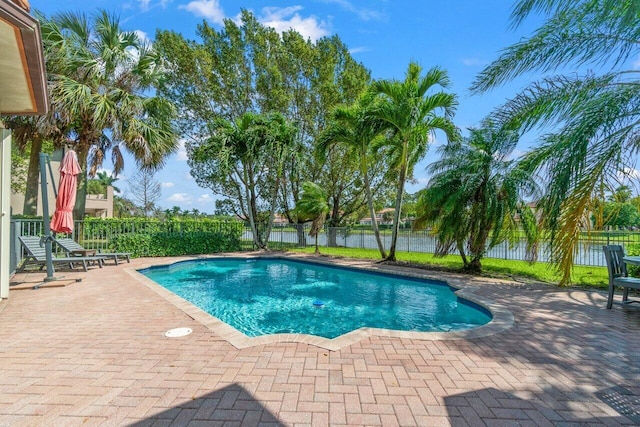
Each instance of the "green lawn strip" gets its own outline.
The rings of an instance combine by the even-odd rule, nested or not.
[[[541,262],[530,264],[524,261],[486,258],[482,260],[483,272],[488,276],[520,280],[533,280],[557,285],[560,277],[550,264]],[[402,252],[396,252],[398,261],[430,266],[455,271],[460,271],[463,263],[458,255],[449,255],[442,258],[437,258],[428,253]],[[604,267],[576,266],[573,271],[572,280],[573,284],[579,286],[593,287],[603,289],[607,287],[608,282],[607,269]],[[370,249],[334,248],[321,247],[320,252],[324,255],[375,260],[380,259],[379,251]],[[314,253],[314,247],[306,248],[289,248],[289,252]]]

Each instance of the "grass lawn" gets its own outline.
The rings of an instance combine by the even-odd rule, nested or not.
[[[494,277],[507,278],[518,280],[533,280],[557,285],[559,281],[559,276],[550,264],[541,262],[532,264],[523,261],[486,258],[482,260],[483,271],[485,275]],[[396,252],[398,261],[426,265],[430,265],[451,270],[461,270],[462,266],[461,258],[457,255],[449,255],[443,258],[435,258],[433,254],[409,252]],[[607,267],[576,266],[573,271],[572,278],[573,285],[605,289],[608,284]],[[332,248],[321,247],[320,251],[323,255],[380,260],[379,251],[370,249]],[[305,248],[289,248],[289,252],[314,253],[314,247]]]

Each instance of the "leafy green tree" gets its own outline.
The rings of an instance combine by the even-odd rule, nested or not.
[[[611,195],[609,199],[613,202],[622,203],[626,203],[630,201],[632,194],[631,188],[627,185],[619,185]]]
[[[613,202],[607,202],[604,206],[604,214],[605,220],[604,225],[609,227],[622,228],[628,228],[638,226],[640,222],[640,216],[635,206],[631,203]]]
[[[381,156],[376,156],[374,149],[376,140],[384,138],[381,134],[383,122],[371,117],[370,111],[373,100],[370,94],[366,94],[355,103],[350,106],[341,106],[336,108],[332,114],[330,124],[321,135],[317,148],[322,157],[326,157],[326,153],[333,144],[340,144],[346,147],[348,151],[348,156],[354,157],[359,160],[359,171],[363,181],[363,186],[366,196],[366,201],[372,221],[372,226],[377,244],[382,258],[386,258],[386,252],[381,239],[375,213],[372,178],[372,168],[375,172],[375,163],[380,164]]]
[[[410,220],[414,220],[417,215],[417,204],[418,198],[417,193],[411,194],[406,192],[403,201],[403,211],[405,212],[405,216]]]
[[[357,173],[357,164],[335,154],[335,161],[317,163],[312,155],[317,137],[326,124],[328,115],[335,105],[351,103],[366,88],[370,78],[370,72],[351,57],[348,49],[337,36],[320,39],[314,43],[292,30],[280,34],[272,28],[260,24],[251,12],[243,10],[239,23],[227,19],[222,29],[217,30],[204,22],[197,27],[197,40],[187,40],[180,34],[168,31],[157,31],[155,46],[170,65],[167,76],[160,87],[160,93],[172,100],[179,108],[178,124],[183,135],[197,145],[213,135],[217,128],[216,119],[222,119],[236,123],[245,113],[264,114],[278,112],[297,127],[295,142],[299,147],[288,154],[280,183],[278,209],[291,223],[298,223],[294,207],[300,195],[302,181],[322,182],[323,187],[331,190],[340,208],[333,210],[331,222],[335,223],[342,219],[341,212],[352,211],[363,199],[352,193],[354,188],[347,179]],[[341,181],[331,181],[338,176]]]
[[[152,47],[142,42],[134,31],[122,31],[118,18],[104,11],[100,11],[90,18],[78,13],[60,13],[49,19],[42,17],[41,24],[52,107],[47,119],[58,134],[56,139],[72,145],[76,151],[82,170],[93,176],[110,150],[116,175],[124,166],[123,149],[131,153],[140,168],[154,169],[162,165],[166,156],[176,151],[178,147],[176,134],[172,124],[176,109],[164,97],[147,95],[162,76],[162,62]],[[79,176],[79,189],[74,214],[77,219],[84,216],[86,175]]]
[[[123,218],[139,216],[143,216],[142,209],[139,207],[132,201],[124,197],[114,195],[114,216],[119,218]]]
[[[505,241],[518,242],[520,230],[524,230],[530,255],[535,248],[538,236],[535,215],[523,198],[533,195],[536,188],[535,182],[509,159],[518,141],[517,133],[513,132],[502,132],[492,128],[490,122],[480,129],[470,129],[470,136],[460,141],[453,141],[439,149],[440,159],[429,166],[429,171],[433,174],[426,189],[420,192],[417,207],[416,227],[432,224],[434,233],[438,239],[437,256],[445,256],[453,246],[460,252],[466,271],[481,272],[481,261],[487,249]]]
[[[546,193],[538,203],[543,226],[551,232],[551,259],[562,273],[561,285],[569,283],[580,232],[589,226],[590,200],[601,184],[601,180],[612,181],[616,174],[637,161],[640,112],[640,98],[638,72],[629,68],[627,58],[636,58],[640,52],[640,27],[638,17],[638,2],[633,0],[518,0],[512,12],[513,25],[518,26],[532,13],[545,15],[548,19],[530,36],[505,49],[501,56],[480,73],[472,87],[475,93],[491,89],[526,73],[538,71],[549,75],[531,84],[495,112],[494,118],[501,121],[504,126],[524,132],[545,128],[538,144],[522,161],[531,173],[539,173],[548,184]],[[583,73],[575,73],[576,66],[589,66],[593,70]]]
[[[456,96],[441,90],[433,92],[436,87],[446,89],[450,83],[447,72],[437,67],[431,68],[423,77],[422,68],[416,63],[410,62],[404,80],[379,80],[372,83],[372,90],[380,96],[380,101],[372,112],[372,116],[382,121],[388,131],[392,133],[385,144],[386,152],[390,159],[392,170],[397,178],[395,208],[392,230],[392,239],[387,260],[396,261],[395,255],[406,180],[412,178],[414,166],[426,155],[429,142],[436,130],[443,131],[449,141],[459,139],[459,132],[452,120],[457,103]]]
[[[309,233],[310,237],[315,237],[315,253],[319,255],[318,236],[323,227],[326,216],[330,209],[327,203],[327,193],[317,184],[310,182],[305,182],[302,184],[303,190],[300,199],[296,206],[297,213],[306,221],[311,220],[312,224]]]
[[[9,116],[3,119],[3,124],[8,128],[12,129],[13,146],[17,151],[12,150],[12,185],[16,185],[14,189],[24,193],[25,197],[23,207],[23,214],[33,216],[37,215],[37,207],[40,190],[39,184],[40,174],[40,160],[39,156],[41,152],[51,154],[55,147],[60,146],[59,141],[55,142],[52,138],[56,138],[55,130],[45,116]],[[24,162],[19,160],[23,155],[27,156],[26,171],[24,171]]]
[[[235,204],[234,209],[240,216],[248,221],[253,234],[254,244],[261,249],[266,249],[274,217],[278,195],[283,175],[284,162],[289,156],[290,150],[295,149],[294,138],[296,129],[279,114],[261,115],[246,113],[236,121],[216,120],[216,130],[206,142],[201,144],[186,143],[191,173],[198,184],[210,188],[214,193],[223,195]],[[265,220],[260,220],[260,212],[267,212]]]
[[[636,196],[632,198],[631,198],[629,202],[630,203],[634,206],[639,213],[640,213],[640,196]]]
[[[28,155],[14,144],[12,144],[11,149],[11,189],[12,193],[25,193],[27,184],[28,161],[29,163]]]
[[[100,195],[104,195],[106,190],[102,183],[99,180],[95,179],[88,179],[86,188],[87,194]]]

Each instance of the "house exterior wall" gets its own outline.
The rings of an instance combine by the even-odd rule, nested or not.
[[[9,292],[9,279],[11,272],[9,271],[10,251],[10,208],[11,178],[10,174],[11,170],[10,164],[11,152],[11,134],[9,130],[4,128],[0,121],[0,299],[8,298]]]
[[[87,195],[85,210],[85,216],[105,218],[109,218],[113,217],[113,212],[114,196],[113,187],[109,186],[107,189],[107,195]],[[59,169],[62,157],[62,151],[60,150],[53,153],[50,161],[53,178],[49,175],[49,171],[47,171],[47,182],[53,182],[56,188],[59,188],[59,180],[60,178]],[[23,215],[25,194],[18,193],[11,193],[11,204],[13,215]],[[53,185],[47,185],[48,203],[48,209],[51,216],[55,211],[55,204],[56,200],[53,189]],[[37,215],[41,216],[43,211],[42,199],[39,195],[37,205]],[[40,178],[37,185],[40,189]]]

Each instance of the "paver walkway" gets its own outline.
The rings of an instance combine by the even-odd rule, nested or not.
[[[640,425],[640,310],[631,306],[606,310],[604,293],[473,279],[483,297],[506,304],[516,320],[510,329],[494,335],[471,339],[430,341],[371,336],[335,352],[302,343],[280,343],[237,349],[125,271],[151,262],[162,263],[162,259],[144,259],[82,273],[57,273],[66,279],[51,284],[68,286],[30,290],[31,285],[43,279],[44,273],[18,274],[12,279],[27,290],[12,289],[10,299],[0,302],[0,426],[174,425],[178,426],[253,425],[295,426],[312,425],[453,426]],[[194,333],[180,338],[166,338],[163,333],[175,327],[190,327]]]

